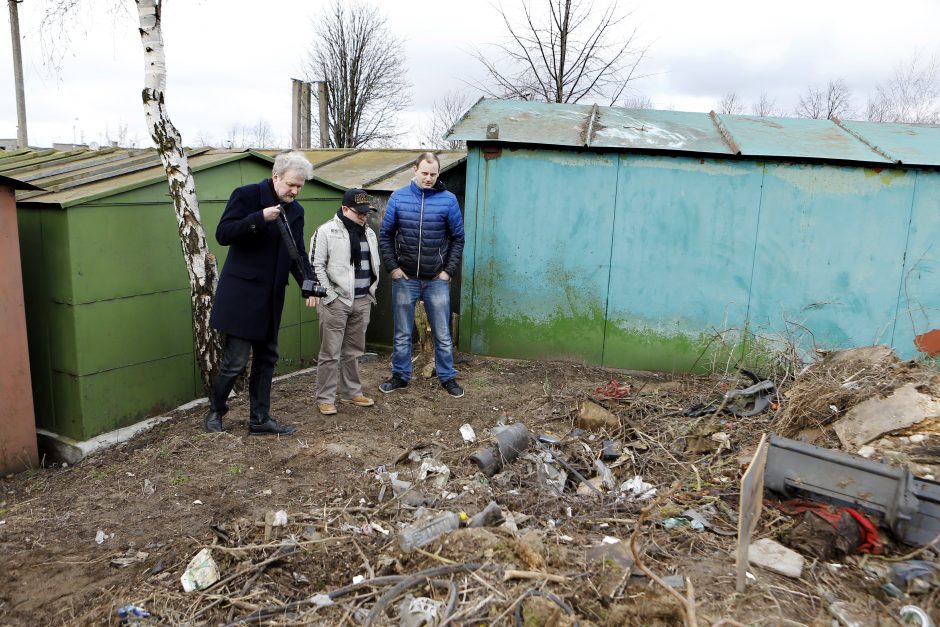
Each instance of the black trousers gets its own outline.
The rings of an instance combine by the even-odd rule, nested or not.
[[[254,341],[227,335],[221,364],[213,386],[213,392],[210,402],[210,409],[222,415],[228,411],[227,399],[238,377],[245,369],[250,355],[252,355],[252,365],[249,379],[250,421],[258,424],[270,418],[270,402],[273,373],[278,357],[277,337],[262,341]]]

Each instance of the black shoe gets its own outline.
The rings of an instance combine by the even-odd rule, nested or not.
[[[210,410],[210,412],[204,417],[204,431],[211,433],[218,433],[223,431],[221,420],[221,414],[215,411]]]
[[[398,389],[402,389],[408,387],[408,381],[403,380],[399,375],[393,374],[391,378],[379,385],[378,389],[382,392],[388,394]]]
[[[269,417],[262,422],[249,421],[249,435],[289,435],[295,432],[297,428],[292,426],[284,425],[280,425],[277,421]]]
[[[452,396],[456,398],[460,398],[464,396],[464,391],[462,387],[457,383],[456,378],[443,382],[442,383],[442,387]]]

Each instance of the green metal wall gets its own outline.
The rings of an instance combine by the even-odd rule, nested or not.
[[[169,200],[165,181],[67,208],[20,208],[19,215],[25,293],[37,426],[79,440],[126,425],[203,395],[194,357],[189,283],[182,257],[173,207]],[[270,165],[253,157],[216,166],[195,173],[200,209],[209,244],[221,267],[227,250],[214,242],[214,231],[232,189],[270,176]],[[277,371],[286,372],[311,363],[319,348],[315,313],[303,307],[298,290],[292,285],[285,307],[280,338],[281,356]],[[299,197],[307,210],[305,229],[308,240],[316,224],[337,206],[342,192],[311,181]]]
[[[940,296],[934,286],[939,253],[930,246],[940,235],[940,175],[933,171],[905,169],[883,170],[851,166],[525,148],[500,150],[483,158],[479,146],[471,146],[468,158],[467,209],[468,246],[465,254],[460,348],[505,357],[560,358],[619,367],[673,371],[703,370],[736,360],[756,336],[770,348],[789,342],[803,350],[883,343],[892,345],[903,358],[915,355],[914,336],[935,327]]]

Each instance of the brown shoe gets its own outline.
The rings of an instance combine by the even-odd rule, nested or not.
[[[358,395],[350,399],[341,399],[341,403],[351,403],[357,406],[364,407],[374,406],[374,400],[370,398],[366,397],[362,395]]]
[[[318,406],[319,412],[323,415],[332,415],[337,413],[337,410],[334,404],[330,403],[319,403]]]

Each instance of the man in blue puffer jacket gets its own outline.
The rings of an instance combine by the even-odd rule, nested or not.
[[[413,166],[415,177],[409,185],[394,192],[388,202],[380,229],[379,246],[383,262],[392,280],[394,332],[391,378],[379,386],[380,392],[389,393],[407,386],[412,374],[412,334],[415,305],[419,298],[424,301],[435,342],[435,362],[438,379],[449,394],[458,398],[465,393],[457,381],[453,361],[453,348],[449,325],[450,315],[449,281],[459,268],[464,245],[464,227],[459,205],[455,196],[439,180],[440,162],[434,153],[421,153]]]

